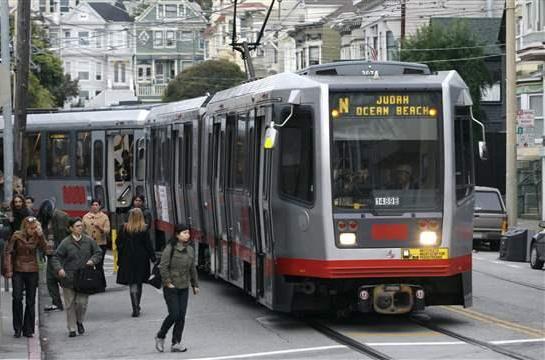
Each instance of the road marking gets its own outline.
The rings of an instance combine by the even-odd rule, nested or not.
[[[438,336],[442,334],[429,330],[431,331],[412,331],[404,333],[388,332],[379,332],[363,331],[343,332],[345,335],[353,337],[354,336],[400,336],[398,337],[405,336]]]
[[[522,268],[518,265],[510,264],[506,264],[506,266],[513,268],[519,269]]]
[[[365,343],[365,345],[370,346],[428,346],[451,345],[467,345],[467,343],[460,341],[441,341],[437,342],[383,342]]]
[[[468,343],[461,341],[441,341],[437,342],[379,342],[365,343],[365,345],[370,346],[427,346],[450,345],[467,345]],[[535,342],[545,342],[545,337],[540,339],[527,339],[505,340],[489,341],[488,343],[497,345],[506,344],[530,343]]]
[[[507,344],[526,343],[545,342],[545,338],[540,338],[542,339],[529,339],[509,340],[503,340],[495,341],[491,341],[489,342],[496,345]]]
[[[287,354],[306,352],[319,351],[335,349],[347,349],[348,347],[344,345],[333,345],[331,346],[327,346],[308,348],[285,350],[266,352],[255,353],[223,356],[188,359],[191,360],[217,360],[230,359],[251,358],[263,356],[269,356]]]
[[[439,306],[442,308],[449,311],[454,312],[467,317],[487,323],[494,324],[501,327],[507,328],[507,329],[523,333],[530,336],[537,337],[541,337],[545,336],[545,331],[521,325],[511,322],[504,320],[472,310],[466,309],[458,309],[453,307],[447,306]]]

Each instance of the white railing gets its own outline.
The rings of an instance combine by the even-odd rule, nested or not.
[[[166,84],[148,85],[150,84],[137,84],[137,96],[140,97],[162,97],[168,85]]]

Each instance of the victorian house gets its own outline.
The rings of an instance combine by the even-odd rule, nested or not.
[[[183,0],[161,0],[152,2],[135,20],[132,35],[135,40],[134,70],[133,75],[136,81],[136,93],[140,101],[149,102],[155,102],[160,100],[169,82],[179,73],[193,65],[204,60],[205,50],[205,43],[203,37],[204,32],[207,26],[207,21],[199,5],[195,2]]]
[[[62,60],[65,73],[70,74],[73,79],[78,79],[80,90],[78,102],[80,106],[98,107],[118,104],[123,102],[136,100],[132,72],[133,43],[131,34],[132,26],[132,20],[124,7],[120,3],[94,2],[81,2],[76,7],[62,14],[59,18],[58,23],[49,23],[49,31],[52,49],[57,51]]]

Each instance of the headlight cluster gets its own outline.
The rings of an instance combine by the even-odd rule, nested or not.
[[[354,233],[340,233],[339,240],[340,245],[345,246],[352,246],[356,244],[356,234]]]
[[[438,241],[438,236],[436,232],[434,231],[422,231],[420,234],[419,241],[421,245],[426,246],[432,246],[437,245]]]

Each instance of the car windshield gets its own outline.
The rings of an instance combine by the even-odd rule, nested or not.
[[[339,107],[332,106],[333,147],[332,152],[333,199],[335,208],[346,208],[366,210],[374,212],[394,212],[428,209],[438,209],[441,205],[441,145],[439,133],[439,116],[428,113],[424,108],[439,108],[440,100],[438,93],[413,93],[403,96],[368,93],[345,94],[332,93],[331,103]],[[340,114],[334,112],[341,110]]]
[[[475,202],[475,212],[493,212],[500,213],[504,212],[504,210],[499,196],[497,192],[491,191],[476,191]]]

